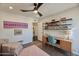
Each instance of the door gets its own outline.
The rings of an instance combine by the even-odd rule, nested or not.
[[[38,23],[33,23],[33,41],[39,40],[38,39]]]

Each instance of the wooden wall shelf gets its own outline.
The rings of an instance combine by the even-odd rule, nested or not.
[[[43,24],[46,26],[43,26],[45,30],[47,30],[51,28],[51,30],[70,30],[72,29],[67,27],[71,27],[72,24],[69,23],[69,24],[64,23],[63,25],[63,21],[65,21],[65,22],[73,19],[71,18],[69,19],[63,19],[65,20],[61,19],[60,21],[55,21],[55,20],[48,23],[47,22]]]

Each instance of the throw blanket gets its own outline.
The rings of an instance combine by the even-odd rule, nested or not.
[[[39,48],[35,45],[31,45],[33,46],[30,46],[26,48],[23,49],[19,55],[20,56],[50,56],[48,54]]]

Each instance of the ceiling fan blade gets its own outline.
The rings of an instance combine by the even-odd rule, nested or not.
[[[41,7],[43,3],[38,3],[36,10],[38,10],[40,7],[40,5]]]
[[[39,16],[44,16],[39,12],[38,12]]]
[[[36,5],[33,10],[37,10],[37,9]]]
[[[39,4],[35,3],[34,2],[34,6],[35,6],[33,10],[37,10],[37,5]]]
[[[34,6],[37,6],[37,3],[34,3]]]
[[[32,11],[34,10],[20,10],[23,12],[27,12]]]

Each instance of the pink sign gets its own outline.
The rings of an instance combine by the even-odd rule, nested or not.
[[[26,23],[15,22],[9,21],[4,21],[3,24],[4,28],[28,28],[28,24]]]

